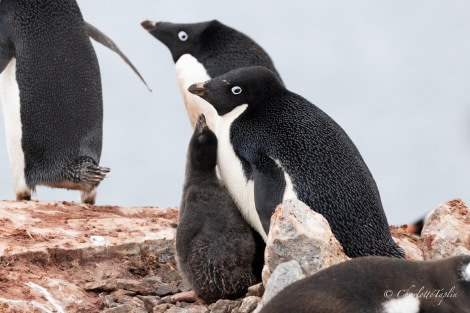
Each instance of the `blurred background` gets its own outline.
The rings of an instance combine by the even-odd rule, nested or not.
[[[147,206],[179,206],[183,181],[187,145],[192,132],[176,80],[174,64],[167,48],[144,30],[139,24],[146,19],[179,23],[190,23],[216,19],[250,36],[270,54],[288,89],[303,96],[325,111],[343,127],[358,147],[376,180],[390,224],[408,223],[420,218],[439,204],[455,198],[470,202],[470,21],[470,2],[462,0],[444,1],[423,0],[411,1],[398,0],[385,3],[371,0],[355,1],[267,1],[239,0],[235,2],[206,1],[104,0],[78,0],[84,18],[112,38],[134,63],[154,91],[150,93],[129,68],[116,54],[93,41],[101,67],[104,96],[104,137],[101,164],[112,169],[100,186],[97,201],[98,205]],[[0,131],[0,199],[14,199],[2,115]],[[78,192],[38,187],[34,199],[79,201]]]

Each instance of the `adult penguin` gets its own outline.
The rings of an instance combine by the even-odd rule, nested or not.
[[[470,255],[463,255],[438,260],[424,261],[401,260],[383,257],[366,257],[358,258],[335,265],[303,279],[285,288],[266,304],[260,312],[265,313],[282,313],[286,312],[309,313],[334,313],[338,312],[349,313],[361,312],[366,313],[394,313],[398,312],[417,313],[470,313]]]
[[[234,70],[204,83],[193,84],[188,90],[211,103],[221,118],[217,125],[219,170],[222,179],[245,217],[256,230],[265,237],[269,230],[270,218],[277,205],[286,199],[297,198],[327,219],[335,236],[339,240],[348,256],[353,257],[372,255],[380,255],[403,258],[405,253],[393,241],[375,181],[355,145],[340,126],[324,112],[304,98],[286,89],[276,75],[266,67],[254,66]]]
[[[142,22],[142,26],[152,35],[168,47],[175,63],[177,78],[192,127],[195,126],[198,116],[202,113],[206,116],[209,128],[215,131],[215,125],[218,117],[216,111],[205,101],[188,92],[187,88],[194,83],[207,80],[237,68],[256,65],[267,67],[279,76],[270,57],[264,49],[252,39],[243,33],[216,20],[197,23],[178,23],[147,21]]]
[[[97,187],[110,169],[99,165],[102,146],[102,133],[103,111],[101,81],[98,63],[89,35],[112,49],[125,58],[116,46],[111,47],[112,41],[83,20],[79,7],[74,0],[55,1],[51,0],[1,0],[0,6],[0,99],[3,104],[8,151],[15,192],[17,200],[29,200],[37,185],[80,190],[82,202],[91,204],[95,202]]]

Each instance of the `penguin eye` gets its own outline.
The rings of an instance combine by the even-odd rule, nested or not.
[[[184,42],[185,41],[189,38],[188,34],[184,31],[180,31],[178,34],[178,38],[182,41]]]
[[[238,94],[242,93],[242,88],[238,86],[233,86],[231,90],[234,95],[238,95]]]

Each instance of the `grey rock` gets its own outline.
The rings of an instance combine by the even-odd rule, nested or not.
[[[170,286],[166,284],[162,284],[157,288],[156,293],[159,296],[164,296],[168,295],[172,293],[172,290]]]
[[[142,300],[144,304],[144,308],[149,312],[152,312],[153,308],[160,304],[161,300],[160,297],[156,296],[140,296],[139,294],[138,298]]]
[[[278,265],[271,275],[266,285],[266,289],[263,298],[254,312],[259,312],[264,304],[270,300],[283,289],[287,286],[305,277],[301,267],[297,261],[291,259],[291,261]]]
[[[341,245],[332,233],[328,223],[322,215],[315,212],[299,200],[287,200],[280,204],[276,209],[271,219],[270,231],[267,238],[265,254],[265,263],[262,274],[263,283],[266,285],[267,281],[274,270],[279,264],[293,260],[297,261],[305,275],[312,275],[322,269],[349,259],[344,253]]]

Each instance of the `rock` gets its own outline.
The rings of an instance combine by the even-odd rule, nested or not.
[[[178,290],[181,292],[186,292],[192,290],[192,286],[187,282],[186,281],[182,281],[178,286]]]
[[[152,311],[148,311],[150,312],[155,313],[162,313],[167,312],[168,308],[169,310],[170,305],[168,304],[160,304],[156,306],[155,306]]]
[[[265,292],[263,283],[250,287],[245,298],[237,300],[220,300],[210,305],[201,304],[191,291],[191,286],[182,280],[176,266],[174,240],[178,213],[176,209],[146,208],[124,208],[113,206],[92,206],[66,202],[0,201],[0,312],[61,312],[82,313],[86,312],[179,313],[249,313],[260,309],[262,305],[261,296],[265,293],[265,299],[269,299],[285,285],[328,266],[347,259],[324,219],[298,201],[287,201],[278,207],[272,221],[271,229],[279,238],[269,235],[268,239],[271,243],[266,252],[267,264],[264,269]],[[439,258],[447,256],[470,253],[470,229],[468,209],[461,200],[453,200],[435,210],[426,223],[422,238],[407,234],[402,227],[391,227],[392,237],[404,250],[408,259],[423,259],[422,248],[426,258]]]
[[[263,284],[261,283],[254,285],[249,287],[247,292],[246,296],[251,296],[262,297],[264,293],[265,289]]]
[[[207,307],[202,305],[194,305],[192,304],[190,305],[183,307],[185,308],[181,307],[173,306],[168,309],[167,311],[163,311],[163,312],[170,313],[209,313],[209,311]]]
[[[119,305],[113,308],[108,309],[102,312],[105,313],[131,313],[133,312],[133,308],[131,305],[127,304],[121,304],[123,305]]]
[[[464,202],[459,199],[455,199],[439,206],[427,219],[422,231],[423,249],[423,254],[425,259],[438,259],[459,254],[470,254],[470,214],[468,208]]]
[[[349,259],[344,253],[342,247],[332,233],[328,223],[322,215],[315,212],[299,200],[287,200],[280,204],[276,209],[271,219],[270,231],[267,238],[265,254],[265,265],[263,269],[262,275],[264,286],[271,274],[279,264],[292,260],[296,260],[301,267],[304,275],[311,275],[322,269]]]
[[[241,301],[235,300],[227,300],[223,299],[218,301],[217,302],[208,307],[210,308],[210,313],[222,313],[231,312],[235,309],[239,307],[241,305]]]
[[[237,311],[234,311],[234,313],[250,313],[254,311],[261,300],[261,298],[259,297],[253,296],[249,296],[245,298],[244,298],[240,306]]]
[[[162,284],[157,288],[156,293],[159,296],[164,296],[170,294],[172,290],[171,290],[170,286],[166,284]]]
[[[143,301],[143,305],[147,312],[152,312],[153,308],[158,305],[160,304],[160,297],[156,296],[144,296],[138,295],[137,297]]]
[[[197,297],[194,291],[191,290],[191,291],[182,292],[175,294],[171,296],[171,301],[172,303],[183,302],[189,302],[189,303],[198,301],[197,300]]]
[[[296,260],[292,260],[278,265],[271,275],[265,287],[265,291],[264,296],[255,311],[255,312],[259,312],[264,304],[271,300],[271,299],[283,289],[289,285],[307,276],[303,272],[302,268]]]
[[[412,234],[407,231],[407,225],[404,225],[400,227],[394,226],[390,226],[390,229],[393,240],[404,250],[406,259],[415,260],[424,260],[422,248],[422,242],[419,236]]]
[[[135,292],[147,293],[156,287],[142,281],[142,275],[154,273],[161,277],[169,274],[178,277],[174,258],[175,225],[179,210],[172,208],[167,209],[146,207],[125,208],[114,206],[95,206],[66,202],[8,201],[0,201],[0,312],[99,312],[106,308],[116,310],[126,310],[128,304],[135,309],[138,304],[135,299],[122,306],[114,296],[106,297],[106,293],[110,293],[122,287],[131,289]],[[164,264],[158,262],[163,256],[170,261]],[[120,302],[131,300],[123,296]]]

